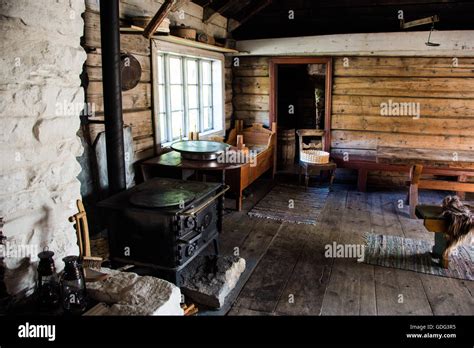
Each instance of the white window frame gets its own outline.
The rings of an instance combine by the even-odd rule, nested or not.
[[[213,128],[209,130],[200,132],[200,139],[205,139],[211,136],[223,136],[225,132],[225,68],[224,55],[219,53],[196,48],[188,47],[156,39],[152,39],[152,83],[155,143],[162,146],[167,146],[176,141],[176,139],[162,143],[161,137],[160,110],[160,102],[168,102],[166,109],[170,112],[169,105],[169,101],[160,101],[158,89],[159,78],[158,65],[158,56],[163,54],[174,55],[191,59],[206,60],[212,61],[212,75],[216,78],[212,78],[213,122]],[[186,95],[187,91],[183,94],[183,104],[185,108],[185,113],[184,118],[187,117]],[[183,129],[183,139],[187,139],[190,130]],[[202,79],[198,76],[198,80],[199,86],[198,88],[200,96],[202,91],[201,85]],[[182,59],[183,75],[185,77],[185,73],[186,59]],[[202,115],[202,103],[200,103],[200,115]],[[200,117],[201,122],[202,124],[202,117]],[[165,94],[168,94],[165,90]]]

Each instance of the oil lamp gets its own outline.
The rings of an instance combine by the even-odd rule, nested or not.
[[[37,288],[36,292],[37,296],[37,300],[40,307],[42,309],[48,310],[53,309],[59,304],[59,285],[53,258],[54,252],[46,250],[38,253],[39,261],[37,271],[38,275]]]
[[[78,256],[68,256],[63,259],[65,266],[61,279],[61,293],[63,308],[66,312],[73,313],[82,313],[86,308],[87,304],[85,280],[83,269]]]

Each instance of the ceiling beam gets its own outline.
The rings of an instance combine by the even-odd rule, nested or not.
[[[415,56],[438,57],[474,57],[474,30],[461,30],[457,31],[436,31],[436,42],[440,43],[440,47],[429,47],[425,45],[428,35],[428,31],[410,32],[375,33],[353,34],[344,34],[313,36],[306,36],[286,38],[250,40],[237,41],[237,51],[244,52],[239,55],[266,56],[340,56],[344,57],[357,56],[399,56],[408,57]]]
[[[179,10],[183,7],[190,3],[192,1],[190,0],[175,0],[175,2],[172,8],[171,7],[171,12],[174,12]]]
[[[178,10],[187,3],[191,0],[165,0],[155,15],[144,30],[143,35],[147,39],[151,38],[157,29],[170,12],[173,12]]]
[[[252,17],[261,11],[272,3],[272,0],[262,0],[255,6],[251,7],[251,8],[247,14],[246,12],[244,16],[242,19],[238,20],[233,19],[229,19],[228,24],[228,32],[232,32],[246,22]]]
[[[143,35],[145,38],[150,39],[151,37],[159,26],[167,16],[170,13],[171,9],[175,3],[175,0],[165,0],[165,1],[161,6],[155,15],[144,30]]]
[[[215,8],[211,8],[210,6],[205,6],[204,8],[203,19],[203,23],[208,24],[220,14],[222,14],[234,6],[240,1],[238,0],[223,0],[219,6]]]

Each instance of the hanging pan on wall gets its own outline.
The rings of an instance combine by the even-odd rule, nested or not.
[[[141,66],[139,62],[135,57],[130,54],[126,53],[121,53],[121,67],[122,87],[122,91],[127,91],[132,89],[137,86],[141,78],[142,71]]]

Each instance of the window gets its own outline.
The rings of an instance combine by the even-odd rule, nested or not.
[[[181,137],[186,138],[189,132],[198,132],[204,134],[223,130],[223,105],[222,98],[223,94],[222,71],[222,64],[220,60],[208,59],[162,52],[158,52],[156,56],[157,62],[157,81],[153,82],[157,85],[158,101],[157,113],[158,111],[160,142],[164,143],[176,140]]]

